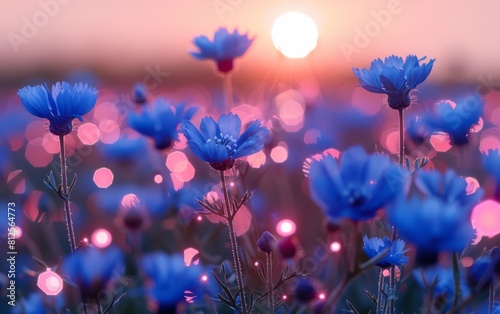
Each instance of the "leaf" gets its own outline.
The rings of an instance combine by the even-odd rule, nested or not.
[[[282,298],[283,299],[281,299],[275,303],[274,308],[276,308],[282,305],[286,300]]]
[[[45,269],[49,268],[47,264],[46,264],[41,260],[33,256],[33,258],[32,256],[33,260]]]
[[[406,167],[408,171],[411,171],[410,161],[408,157],[406,155],[405,157]]]
[[[352,312],[356,314],[360,314],[354,306],[349,300],[346,300],[347,305],[349,306]]]
[[[387,248],[380,252],[380,253],[369,260],[361,265],[360,268],[362,270],[366,269],[368,267],[373,265],[381,259],[385,257],[389,252],[391,248],[392,247],[387,247]]]
[[[377,305],[377,298],[370,292],[366,289],[365,290],[364,288],[365,292],[372,302],[374,302],[375,305]]]
[[[263,281],[265,283],[267,283],[267,278],[265,274],[264,266],[263,266],[262,262],[258,261],[256,261],[256,268],[257,266],[258,273],[260,277]]]
[[[250,301],[249,305],[250,303],[250,308],[253,308],[254,304],[254,296],[253,292],[250,292]]]
[[[231,306],[229,307],[235,308],[236,305],[226,298],[219,293],[217,295],[220,301],[225,304]]]
[[[68,195],[70,195],[76,183],[77,179],[77,176],[78,175],[74,174],[73,179],[68,189]]]
[[[229,288],[215,273],[216,272],[212,271],[213,276],[216,280],[219,285],[224,291],[227,297],[234,303],[235,303],[235,299],[232,294]],[[225,273],[223,276],[225,277]]]
[[[117,294],[118,293],[115,293],[110,303],[106,309],[104,310],[103,314],[105,314],[109,312],[124,296],[126,294],[122,294],[119,299],[115,302]]]

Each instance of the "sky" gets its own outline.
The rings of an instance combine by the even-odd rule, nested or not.
[[[20,1],[0,0],[0,83],[5,84],[27,80],[35,76],[60,77],[74,70],[88,70],[109,81],[140,80],[153,68],[157,68],[182,82],[201,79],[214,71],[214,65],[209,62],[198,62],[187,53],[195,48],[191,42],[195,36],[204,34],[211,37],[218,27],[235,28],[256,38],[253,46],[238,64],[238,70],[251,78],[274,72],[282,72],[294,67],[294,62],[318,72],[319,77],[333,82],[354,81],[351,67],[367,67],[374,58],[395,54],[404,56],[410,54],[437,59],[430,79],[443,83],[472,82],[500,77],[500,42],[498,38],[500,1],[427,1],[393,0],[357,1],[322,0],[318,1],[208,0],[191,0],[187,1],[159,0],[134,1],[128,0],[26,0]],[[319,36],[317,48],[305,60],[285,61],[272,45],[271,28],[276,17],[291,10],[308,14],[317,24]]]

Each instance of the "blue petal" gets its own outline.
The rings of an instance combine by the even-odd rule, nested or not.
[[[231,113],[221,115],[219,118],[218,124],[220,133],[222,133],[222,136],[228,135],[234,139],[236,140],[239,137],[241,129],[241,121],[238,115],[234,115],[234,114],[230,112]]]
[[[361,69],[354,68],[353,70],[355,75],[360,81],[360,86],[371,92],[378,93],[385,93],[385,91],[382,87],[382,84],[380,80],[380,74],[374,71],[369,71],[365,69],[359,70]]]
[[[194,44],[199,47],[200,52],[191,52],[191,55],[196,58],[199,59],[215,58],[216,56],[216,51],[212,43],[206,36],[199,36],[194,39]]]
[[[366,162],[368,157],[366,153],[362,147],[358,146],[353,146],[347,150],[342,154],[340,163],[341,173],[341,177],[345,185],[347,185],[350,183],[355,184],[359,186],[365,183],[364,181],[363,170],[364,163]]]
[[[403,62],[402,58],[394,55],[392,55],[390,56],[385,58],[385,62],[384,64],[386,68],[389,67],[394,67],[399,69],[403,69]]]
[[[38,117],[43,118],[52,118],[52,114],[48,106],[48,95],[46,89],[40,85],[32,87],[28,86],[23,88],[18,91],[18,94],[25,109],[31,114]]]
[[[370,71],[380,74],[384,68],[384,64],[382,60],[380,58],[376,58],[378,59],[373,60],[370,67]]]
[[[217,163],[226,161],[231,158],[230,157],[228,150],[225,146],[221,145],[215,145],[213,141],[212,142],[208,142],[203,145],[203,150],[205,154],[205,158],[204,161],[211,163]]]
[[[407,75],[407,79],[408,85],[410,89],[416,88],[416,86],[423,82],[428,76],[430,73],[432,69],[435,59],[431,59],[433,60],[430,60],[429,64],[423,64],[422,66],[413,68],[408,70]]]
[[[418,67],[419,65],[419,59],[414,55],[408,55],[406,59],[404,65],[404,71],[407,76],[409,70],[415,67]]]
[[[442,190],[441,177],[440,173],[436,171],[418,171],[415,181],[416,186],[425,194],[437,195],[441,195],[444,191]]]
[[[403,90],[406,85],[406,79],[402,70],[392,67],[389,68],[385,68],[380,75],[380,79],[382,84],[384,88],[387,92],[392,92],[399,93]]]
[[[200,125],[200,129],[201,133],[205,139],[210,139],[212,140],[219,135],[218,126],[214,119],[211,117],[207,117],[203,118]]]
[[[337,163],[337,160],[330,155],[324,155],[320,161],[314,160],[311,162],[308,175],[310,179],[309,185],[313,200],[317,203],[329,214],[333,216],[333,218],[339,217],[343,206],[344,206],[343,202],[344,196],[342,195],[343,185],[340,176],[340,170]]]

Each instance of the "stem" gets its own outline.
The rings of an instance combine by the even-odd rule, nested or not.
[[[383,271],[383,269],[380,270],[378,286],[377,301],[376,310],[376,314],[380,314],[382,299],[382,292],[384,280]]]
[[[248,314],[245,295],[245,291],[243,281],[243,276],[241,264],[238,247],[236,239],[236,234],[233,220],[234,216],[230,206],[229,198],[229,194],[227,189],[224,171],[219,171],[221,184],[223,190],[223,194],[226,210],[231,248],[233,255],[234,264],[237,277],[238,288],[239,288],[241,298],[242,312],[244,314]]]
[[[403,109],[398,110],[399,124],[399,165],[403,168],[404,160],[404,118]],[[389,289],[391,294],[395,293],[396,280],[395,271],[395,265],[390,267]],[[395,310],[395,299],[391,297],[389,304],[389,313],[394,314]],[[397,229],[393,225],[391,235],[391,241],[395,241],[397,237]]]
[[[460,287],[460,276],[458,264],[458,254],[455,252],[453,252],[452,255],[453,268],[454,284],[454,297],[451,311],[452,313],[455,309],[457,307],[461,292]]]
[[[268,297],[268,304],[269,312],[273,314],[274,312],[274,308],[273,287],[273,279],[272,270],[273,266],[272,259],[272,252],[270,252],[266,254],[267,274]]]
[[[230,111],[233,107],[233,98],[232,83],[232,79],[230,74],[229,73],[225,73],[224,76],[223,80],[224,90],[226,100],[227,110]]]
[[[399,115],[399,162],[400,166],[403,166],[404,160],[404,118],[403,111],[401,108],[399,111],[398,109]]]
[[[88,314],[88,306],[86,302],[84,302],[83,305],[83,314]]]
[[[60,150],[61,174],[62,187],[62,191],[65,197],[63,198],[64,204],[64,210],[65,220],[68,232],[68,236],[72,254],[76,249],[76,244],[71,215],[71,212],[69,199],[67,181],[67,173],[66,156],[64,142],[64,136],[59,134]]]
[[[488,314],[489,314],[493,313],[493,309],[495,296],[495,279],[493,278],[490,284],[489,290],[488,307]]]
[[[356,261],[357,250],[358,232],[357,225],[356,223],[353,227],[350,242],[351,240],[351,244],[349,247],[348,253],[349,273],[353,273],[355,271]]]

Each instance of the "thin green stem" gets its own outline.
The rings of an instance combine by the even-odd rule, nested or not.
[[[61,174],[62,188],[62,192],[64,195],[63,199],[64,203],[64,212],[65,220],[67,228],[71,251],[73,253],[76,249],[76,242],[73,227],[68,191],[67,174],[66,155],[65,150],[64,139],[64,135],[59,135],[60,149]]]
[[[226,100],[227,110],[230,111],[233,107],[233,98],[232,83],[232,79],[231,74],[227,73],[225,73],[223,78],[224,90]]]
[[[379,277],[378,288],[377,297],[376,314],[380,314],[381,313],[380,311],[382,307],[382,292],[384,281],[383,270],[385,269],[381,269],[380,272]]]
[[[398,110],[399,130],[399,165],[403,168],[404,160],[404,118],[403,109]],[[396,281],[395,270],[395,266],[390,267],[389,287],[390,287],[389,291],[392,295],[395,293]],[[394,314],[395,310],[395,298],[391,298],[389,304],[389,313]],[[397,237],[397,229],[393,225],[391,233],[391,241],[395,241]]]
[[[358,234],[357,224],[355,224],[352,229],[350,242],[351,240],[351,245],[349,246],[348,253],[349,273],[353,273],[355,271],[356,261],[357,250]]]
[[[404,116],[403,111],[401,108],[399,111],[398,109],[399,117],[399,162],[400,166],[403,166],[404,160]]]
[[[274,307],[273,286],[273,276],[272,272],[273,266],[272,256],[272,252],[268,252],[270,253],[266,253],[267,278],[268,298],[268,303],[269,313],[273,314],[274,312]]]
[[[246,301],[242,270],[238,247],[236,239],[236,234],[234,226],[234,214],[230,206],[229,195],[224,174],[224,171],[219,171],[223,194],[226,210],[230,241],[233,255],[234,266],[236,271],[238,287],[240,292],[242,309],[242,314],[246,314],[248,313]]]
[[[454,297],[451,312],[453,312],[457,306],[460,298],[461,293],[460,286],[460,275],[458,263],[458,253],[454,252],[452,254],[453,271],[454,281]]]

